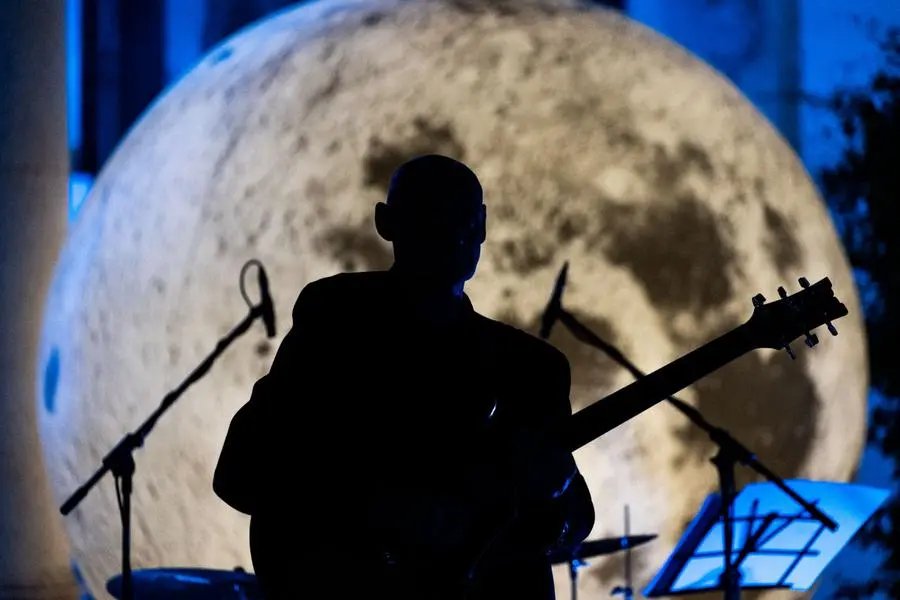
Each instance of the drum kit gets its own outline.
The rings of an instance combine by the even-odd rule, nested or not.
[[[173,600],[262,600],[263,596],[254,575],[239,568],[230,571],[195,568],[160,568],[135,570],[131,573],[135,599],[147,600],[167,599]],[[107,591],[114,597],[120,600],[124,598],[123,591],[123,579],[120,574],[107,581]]]
[[[132,583],[135,600],[264,600],[263,594],[254,575],[238,568],[231,571],[196,568],[159,568],[134,570],[132,574]],[[623,551],[627,553],[634,547],[644,544],[654,539],[656,535],[638,535],[591,540],[574,547],[554,550],[549,556],[553,564],[568,564],[573,584],[577,584],[575,577],[578,568],[585,565],[587,559]],[[117,575],[107,582],[107,591],[117,600],[124,600],[122,575]],[[614,593],[621,593],[627,600],[631,598],[630,582],[626,581],[625,586],[617,587]],[[572,585],[572,599],[576,598],[577,585]],[[630,576],[626,567],[626,578]]]

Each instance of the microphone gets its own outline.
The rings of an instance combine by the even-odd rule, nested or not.
[[[561,304],[561,299],[566,283],[567,278],[568,262],[566,261],[561,269],[556,281],[552,295],[542,315],[539,337],[546,340],[549,336],[552,329],[559,316],[562,309]]]
[[[276,335],[275,315],[273,302],[269,290],[269,284],[267,276],[262,264],[258,264],[258,280],[260,291],[260,314],[265,327],[266,333],[268,338],[272,338]]]

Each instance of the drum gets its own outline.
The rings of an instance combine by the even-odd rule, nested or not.
[[[255,576],[240,569],[229,571],[195,568],[158,568],[135,570],[132,573],[134,600],[263,600],[263,596]],[[117,575],[107,582],[107,591],[115,598],[122,600],[122,575]]]

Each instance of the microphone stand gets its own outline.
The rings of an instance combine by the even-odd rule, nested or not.
[[[177,388],[166,395],[159,406],[140,427],[133,432],[126,434],[106,456],[98,470],[66,500],[59,511],[65,516],[75,509],[107,472],[111,472],[115,482],[122,526],[122,600],[134,600],[131,561],[131,496],[135,464],[132,453],[142,445],[160,418],[182,395],[190,386],[204,376],[227,347],[250,328],[255,319],[262,317],[262,304],[251,307],[249,314],[223,338],[219,341],[213,351]]]
[[[709,423],[696,408],[673,396],[667,396],[667,400],[699,428],[703,430],[718,447],[718,452],[711,460],[717,469],[723,510],[724,569],[720,582],[723,587],[725,600],[739,600],[741,587],[739,565],[732,555],[734,532],[734,501],[737,494],[734,471],[738,463],[751,468],[782,490],[814,518],[831,531],[837,530],[837,524],[820,510],[792,490],[782,479],[760,462],[752,452],[735,439],[725,430]],[[556,310],[558,319],[578,340],[603,352],[638,379],[645,375],[615,347],[602,339],[565,309],[560,306]]]

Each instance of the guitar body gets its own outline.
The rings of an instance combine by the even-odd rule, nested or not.
[[[502,453],[495,450],[463,462],[454,469],[436,469],[438,489],[396,482],[376,491],[357,482],[354,495],[342,482],[329,487],[329,502],[318,506],[315,498],[301,502],[287,501],[251,517],[250,546],[255,574],[269,600],[320,595],[351,599],[367,595],[424,600],[489,600],[501,597],[515,587],[517,600],[549,600],[553,598],[552,578],[546,553],[559,536],[564,518],[559,502],[552,502],[553,509],[534,505],[524,506]],[[577,497],[592,511],[590,496],[580,477]],[[492,463],[487,456],[502,457]]]
[[[289,539],[292,534],[284,529],[283,524],[279,527],[280,520],[270,515],[258,515],[251,518],[249,537],[249,544],[254,572],[267,600],[278,600],[302,596],[296,588],[305,581],[310,581],[309,576],[297,562],[303,558],[295,555],[293,551],[298,545],[297,538]]]
[[[491,533],[476,537],[466,555],[436,557],[419,560],[410,556],[389,556],[375,544],[368,544],[364,536],[357,536],[341,545],[339,540],[317,540],[304,537],[302,532],[281,516],[259,515],[251,518],[250,543],[254,572],[267,600],[280,600],[328,597],[337,600],[355,600],[362,597],[385,597],[394,600],[495,600],[511,597],[521,600],[551,600],[555,597],[551,566],[546,555],[537,552],[511,559],[503,555],[506,549],[497,548],[480,554],[481,549],[492,547]]]
[[[444,470],[435,465],[433,480],[418,479],[414,468],[401,480],[358,481],[351,490],[346,481],[327,486],[329,498],[320,504],[315,497],[302,502],[279,502],[280,506],[257,512],[250,520],[250,548],[255,573],[268,600],[311,597],[327,593],[328,597],[354,599],[363,594],[421,600],[468,600],[469,577],[484,552],[515,517],[515,497],[502,463],[482,460],[471,460]]]

